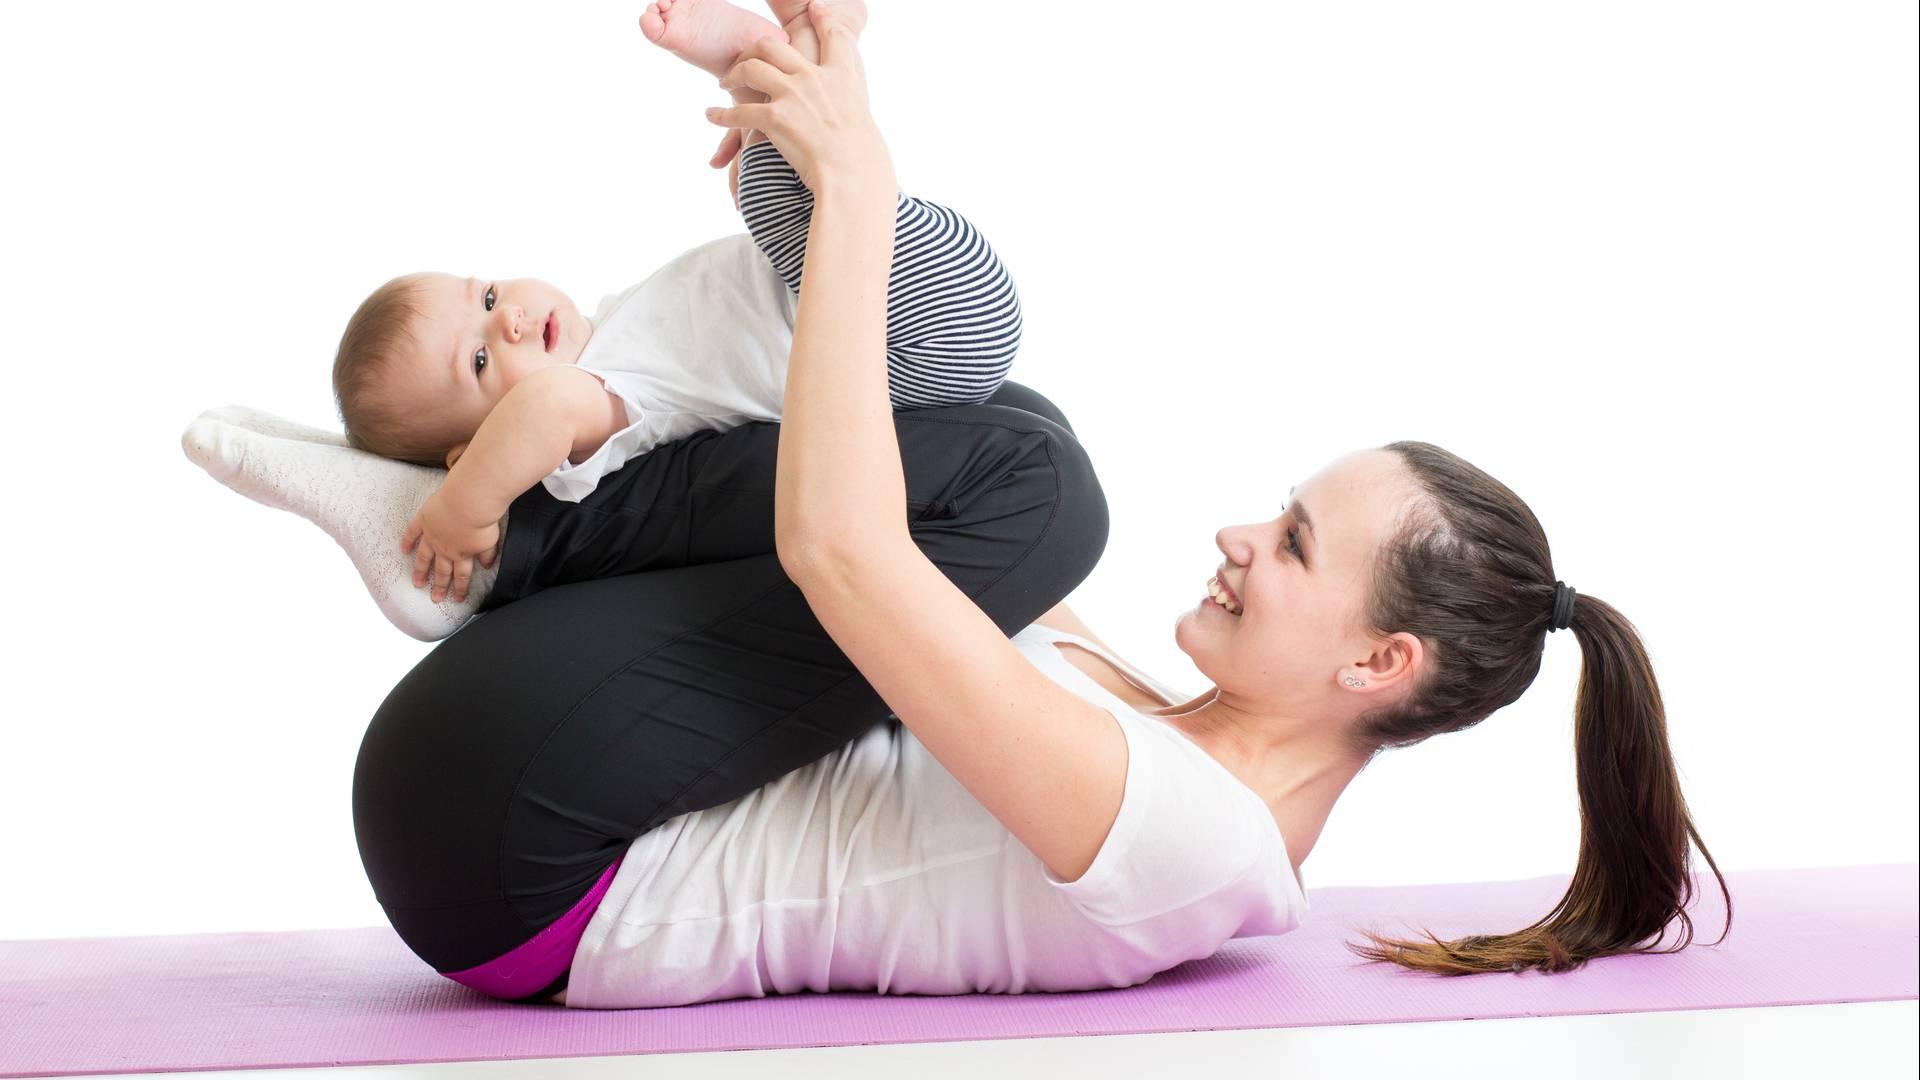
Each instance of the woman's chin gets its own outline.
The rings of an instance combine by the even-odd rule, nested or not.
[[[1191,651],[1182,640],[1182,635],[1190,626],[1197,633],[1199,628],[1217,622],[1226,624],[1219,629],[1231,630],[1235,628],[1230,624],[1238,621],[1238,616],[1232,615],[1209,597],[1202,600],[1192,608],[1182,612],[1176,617],[1175,630],[1176,645],[1191,656]]]

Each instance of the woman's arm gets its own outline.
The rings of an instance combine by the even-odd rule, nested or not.
[[[907,527],[905,486],[888,387],[885,346],[886,298],[894,231],[896,196],[889,167],[886,178],[869,187],[836,184],[816,193],[806,259],[807,279],[800,293],[788,380],[784,395],[776,486],[776,547],[805,557],[835,553],[845,540],[893,540],[912,544]]]
[[[1037,624],[1079,635],[1092,641],[1111,652],[1114,650],[1101,640],[1063,601],[1034,620]]]
[[[898,194],[890,159],[866,109],[865,88],[851,40],[816,4],[812,10],[821,39],[821,63],[810,65],[785,43],[762,37],[729,76],[772,95],[769,103],[708,112],[716,124],[765,130],[816,196],[786,388],[776,471],[776,543],[781,562],[827,633],[911,732],[957,781],[1062,881],[1077,881],[1094,862],[1120,809],[1127,772],[1127,744],[1114,716],[1054,683],[917,547],[907,526],[905,487],[885,371],[885,299]]]
[[[782,410],[776,477],[776,549],[791,572],[839,549],[842,540],[883,530],[889,538],[911,544],[906,524],[905,488],[886,377],[885,323],[898,191],[889,152],[867,109],[863,75],[850,42],[841,37],[834,47],[823,42],[820,65],[809,64],[790,46],[776,40],[750,50],[722,85],[732,91],[744,85],[771,94],[774,100],[707,111],[711,120],[732,127],[751,127],[767,132],[815,197]]]

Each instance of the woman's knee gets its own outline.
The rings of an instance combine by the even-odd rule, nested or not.
[[[1035,609],[1017,625],[1023,627],[1065,598],[1088,577],[1104,553],[1110,530],[1109,507],[1089,453],[1069,429],[1047,416],[1019,408],[1011,413],[1024,416],[1042,438],[1034,461],[1043,461],[1054,487],[1052,515],[1031,557],[1038,571],[1027,581]]]
[[[1057,419],[1022,408],[1036,418],[1045,437],[1044,448],[1059,492],[1056,510],[1058,535],[1052,542],[1061,554],[1063,566],[1076,587],[1091,571],[1103,553],[1109,537],[1110,513],[1102,485],[1088,451],[1064,423],[1064,414]],[[1038,399],[1057,415],[1059,411],[1043,398]]]
[[[941,486],[923,490],[925,510],[912,515],[910,527],[921,550],[1009,634],[1025,626],[1081,584],[1103,554],[1109,531],[1108,507],[1089,453],[1069,431],[1044,415],[1011,406],[984,404],[901,415],[902,443],[937,447],[965,458],[963,467],[940,467]]]

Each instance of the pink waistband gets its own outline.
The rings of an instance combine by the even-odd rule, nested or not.
[[[526,942],[494,960],[458,972],[444,973],[447,977],[486,994],[505,1000],[521,998],[540,991],[569,969],[576,949],[591,918],[625,856],[625,851],[602,874],[586,895],[563,915]]]

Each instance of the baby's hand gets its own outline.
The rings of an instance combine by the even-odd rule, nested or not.
[[[409,521],[403,536],[402,551],[416,553],[412,584],[416,587],[425,586],[431,573],[432,599],[437,603],[446,597],[450,588],[456,603],[466,600],[474,557],[479,556],[482,567],[491,568],[499,554],[500,526],[498,521],[477,528],[457,517],[439,491],[435,491]]]

